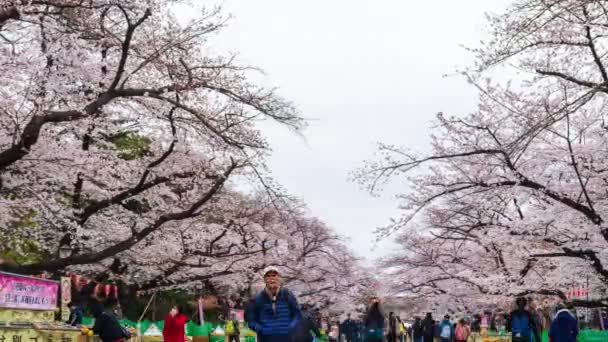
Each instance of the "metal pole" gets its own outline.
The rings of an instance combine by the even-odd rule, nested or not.
[[[156,322],[156,296],[153,296],[153,300],[152,317],[152,321],[155,322]]]
[[[586,298],[588,302],[589,300],[589,275],[587,275],[586,282]]]
[[[587,273],[586,282],[586,299],[588,303],[590,299],[589,296],[589,276]],[[587,308],[585,309],[587,322],[588,326],[591,324],[592,324],[591,317],[591,313],[589,309],[590,308]]]

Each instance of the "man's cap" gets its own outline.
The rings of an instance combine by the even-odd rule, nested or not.
[[[276,272],[274,273],[280,274],[280,273],[279,269],[275,266],[269,266],[264,269],[263,274],[265,277],[268,273],[272,272]]]

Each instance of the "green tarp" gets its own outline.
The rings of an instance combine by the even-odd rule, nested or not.
[[[211,336],[210,338],[210,342],[223,342],[225,341],[225,337],[223,336]],[[255,337],[245,337],[245,341],[248,342],[255,342]]]
[[[189,321],[186,326],[186,336],[209,336],[211,333],[217,326],[212,324],[208,322],[203,325],[199,325],[191,321]],[[157,321],[153,322],[149,320],[145,320],[140,322],[140,330],[142,334],[154,323],[158,329],[162,331],[164,324],[164,320]],[[119,321],[123,326],[137,328],[137,323],[129,320],[121,320]],[[94,319],[91,317],[83,317],[83,324],[89,326],[94,324]]]
[[[581,331],[580,332],[578,336],[578,342],[604,342],[608,341],[608,331],[602,331],[586,329]]]
[[[580,332],[578,336],[578,342],[608,342],[608,331],[604,331],[585,329]],[[186,336],[209,336],[212,331],[217,327],[208,322],[201,326],[189,320],[186,327]],[[164,324],[163,320],[154,322],[147,320],[141,321],[141,329],[142,335],[149,327],[153,323],[162,331]],[[129,320],[121,320],[120,323],[128,327],[137,328],[137,323]],[[83,325],[93,325],[94,319],[90,317],[83,317]],[[211,336],[210,342],[219,341],[224,341],[223,336]],[[542,335],[542,342],[548,342],[548,332],[544,331]],[[319,341],[326,341],[328,337],[322,336]],[[256,339],[252,337],[248,337],[247,340],[252,342]],[[490,331],[490,335],[496,335],[496,331]]]
[[[94,319],[91,317],[83,317],[82,322],[83,325],[92,326],[94,323]]]
[[[210,323],[205,323],[204,325],[200,325],[190,321],[187,323],[186,332],[187,336],[208,336],[215,327]]]

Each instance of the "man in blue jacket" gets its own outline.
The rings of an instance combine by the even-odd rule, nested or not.
[[[549,335],[549,340],[552,342],[576,342],[578,333],[579,332],[578,327],[577,321],[573,314],[563,305],[559,305],[557,308],[557,312],[555,317],[551,324]]]
[[[263,275],[266,286],[264,290],[257,294],[248,309],[248,327],[257,332],[257,342],[289,342],[293,331],[301,317],[301,313],[296,298],[289,290],[281,287],[281,278],[280,273],[277,267],[271,266],[265,269]]]

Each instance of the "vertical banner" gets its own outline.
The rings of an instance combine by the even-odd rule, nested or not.
[[[70,313],[70,309],[68,305],[71,301],[71,277],[61,277],[61,320],[66,323],[69,319]]]
[[[204,306],[203,301],[204,301],[202,297],[200,297],[198,301],[198,307],[200,323],[202,325],[204,325]]]

